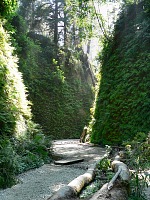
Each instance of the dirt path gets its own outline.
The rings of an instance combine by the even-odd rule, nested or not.
[[[53,142],[55,155],[56,154],[66,159],[79,158],[84,158],[83,162],[70,165],[64,166],[55,165],[54,163],[46,165],[34,170],[31,170],[18,176],[20,183],[10,188],[4,190],[0,190],[0,200],[45,200],[61,187],[67,184],[75,178],[80,175],[84,173],[87,169],[88,165],[92,164],[102,157],[105,153],[105,149],[85,144],[81,144],[76,140],[58,140]]]

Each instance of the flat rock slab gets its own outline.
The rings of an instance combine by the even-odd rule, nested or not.
[[[68,160],[64,160],[54,161],[54,164],[59,165],[68,165],[76,163],[83,162],[84,161],[83,157],[82,159],[76,159]]]

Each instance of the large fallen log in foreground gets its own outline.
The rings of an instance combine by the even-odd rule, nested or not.
[[[75,190],[73,190],[75,189],[71,187],[67,185],[61,188],[51,197],[46,200],[62,200],[76,198],[77,196],[77,194]]]
[[[97,168],[97,164],[99,163],[101,159],[103,159],[102,157],[100,160],[90,166],[86,173],[83,173],[85,174],[79,176],[72,181],[67,185],[63,187],[59,190],[51,197],[46,200],[57,200],[76,199],[78,194],[80,193],[83,188],[84,187],[92,181],[95,177],[95,173]]]
[[[100,190],[96,192],[90,200],[127,200],[128,198],[129,183],[130,177],[129,171],[127,165],[120,161],[118,155],[112,163],[112,168],[116,173],[109,183],[106,183]]]

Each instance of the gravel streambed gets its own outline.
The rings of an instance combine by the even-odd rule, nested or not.
[[[80,158],[84,158],[84,161],[80,163],[69,165],[59,166],[61,165],[55,165],[54,163],[45,165],[39,168],[23,173],[18,176],[19,183],[10,188],[4,190],[0,190],[0,200],[47,200],[48,197],[52,196],[53,193],[58,190],[63,186],[67,184],[80,175],[86,172],[88,166],[100,159],[105,153],[105,149],[98,147],[86,144],[80,144],[78,140],[59,140],[53,142],[53,146],[54,152],[57,156],[62,157],[65,159]]]

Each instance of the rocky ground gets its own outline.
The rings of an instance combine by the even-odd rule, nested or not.
[[[0,200],[45,200],[49,197],[62,186],[66,185],[79,175],[83,174],[87,170],[88,166],[100,159],[105,153],[105,149],[99,147],[86,144],[80,144],[78,140],[58,140],[53,142],[53,146],[54,152],[57,158],[61,157],[66,160],[83,158],[85,161],[78,163],[69,165],[65,165],[61,166],[53,163],[45,165],[37,169],[31,170],[18,176],[19,183],[11,188],[6,189],[4,190],[0,190]]]

